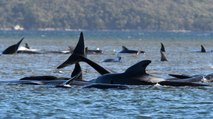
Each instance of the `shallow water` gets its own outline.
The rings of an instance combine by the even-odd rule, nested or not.
[[[83,89],[80,87],[75,87],[68,89],[55,88],[51,86],[25,85],[16,85],[0,84],[0,117],[3,118],[204,118],[213,118],[213,95],[212,86],[206,87],[174,87],[152,86],[139,86],[124,90],[120,90],[110,89],[106,90],[92,89]],[[120,31],[84,31],[85,40],[85,44],[91,49],[101,48],[105,53],[101,55],[88,55],[89,58],[103,66],[118,72],[123,72],[130,66],[142,60],[148,59],[153,61],[147,68],[147,72],[157,77],[168,78],[168,73],[180,73],[192,75],[195,74],[208,74],[213,72],[213,53],[196,53],[193,51],[199,51],[201,43],[205,46],[207,51],[213,50],[213,33],[209,32],[189,32],[185,33],[163,32]],[[63,69],[59,72],[56,67],[69,57],[69,54],[16,54],[14,55],[4,55],[0,56],[1,62],[0,80],[17,80],[26,76],[37,75],[49,75],[70,77],[73,66],[67,67]],[[67,32],[61,31],[0,31],[0,51],[2,51],[8,46],[17,42],[21,37],[25,37],[23,44],[26,42],[33,48],[51,50],[66,50],[68,46],[76,46],[80,32],[76,31]],[[120,51],[123,44],[131,49],[143,50],[147,53],[138,55],[132,54],[121,54],[122,59],[122,63],[103,63],[102,61],[107,58],[113,58],[117,54],[112,50]],[[84,74],[84,79],[89,80],[96,78],[99,74],[85,63],[81,63]],[[161,41],[165,45],[168,62],[161,62],[159,49]]]

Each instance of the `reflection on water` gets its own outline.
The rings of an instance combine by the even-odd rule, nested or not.
[[[3,118],[87,118],[174,118],[213,118],[213,112],[212,114],[213,104],[212,87],[177,87],[147,86],[139,86],[126,90],[111,90],[83,89],[80,87],[75,87],[68,89],[59,89],[54,87],[25,85],[14,85],[0,84],[0,117]],[[166,78],[168,73],[201,74],[208,74],[213,72],[213,53],[196,53],[193,51],[199,51],[202,43],[208,51],[213,50],[213,33],[172,33],[160,32],[159,33],[134,31],[126,32],[116,31],[107,31],[103,32],[95,31],[90,32],[86,30],[85,35],[85,43],[89,48],[94,49],[99,48],[103,50],[105,54],[99,55],[88,55],[89,58],[103,66],[118,72],[122,72],[130,66],[141,60],[149,59],[153,62],[147,67],[147,71],[153,75]],[[0,80],[17,80],[25,76],[38,75],[49,75],[70,77],[73,66],[63,69],[61,74],[55,68],[70,56],[67,54],[17,54],[15,55],[4,55],[0,56],[1,62]],[[69,46],[75,46],[78,38],[79,32],[46,32],[28,31],[20,32],[2,31],[0,38],[0,51],[12,44],[17,42],[22,36],[26,36],[23,43],[27,42],[31,48],[53,50],[64,50]],[[103,63],[102,61],[107,58],[113,58],[117,54],[112,50],[120,51],[123,44],[131,49],[143,50],[147,53],[138,55],[132,54],[121,54],[122,59],[122,63]],[[97,77],[99,74],[85,63],[81,63],[84,74],[84,79],[89,80]],[[160,62],[160,45],[161,41],[165,45],[168,62]]]

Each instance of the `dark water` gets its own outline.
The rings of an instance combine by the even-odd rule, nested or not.
[[[140,118],[213,118],[213,95],[212,86],[206,87],[174,87],[152,86],[139,86],[124,90],[115,90],[83,89],[80,87],[75,87],[68,89],[61,89],[50,86],[26,85],[16,85],[0,84],[0,118]],[[213,73],[213,53],[196,53],[193,51],[199,51],[201,43],[205,46],[207,51],[213,50],[213,32],[188,32],[184,33],[166,32],[152,32],[130,31],[84,31],[86,46],[92,49],[100,48],[104,51],[104,55],[88,55],[89,58],[103,66],[118,72],[123,72],[130,66],[142,60],[148,59],[153,61],[147,68],[147,72],[157,77],[168,78],[168,73],[201,74],[206,74]],[[0,80],[17,80],[25,76],[38,75],[49,75],[70,77],[73,66],[62,69],[60,73],[56,70],[57,66],[69,57],[69,54],[18,54],[14,55],[4,55],[0,56],[1,65],[0,76]],[[72,31],[68,32],[62,31],[0,31],[0,51],[2,51],[8,46],[17,42],[21,37],[25,37],[23,44],[26,42],[33,48],[51,50],[65,50],[70,46],[76,46],[80,31]],[[121,54],[122,59],[122,63],[103,63],[102,61],[107,58],[111,58],[115,57],[115,51],[120,51],[123,44],[131,49],[143,50],[147,53],[138,55],[132,54],[129,55],[125,54]],[[86,63],[81,63],[84,74],[84,79],[89,80],[97,77],[98,73],[91,68]],[[160,62],[160,55],[159,51],[161,41],[166,46],[166,56],[170,62]]]

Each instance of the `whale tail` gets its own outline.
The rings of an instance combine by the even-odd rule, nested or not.
[[[206,52],[206,50],[202,44],[201,46],[201,52],[204,53]]]
[[[81,61],[81,57],[86,57],[85,49],[84,40],[83,32],[81,32],[80,35],[79,40],[74,50],[73,51],[72,55],[63,63],[56,68],[58,69],[63,68],[69,65],[75,64],[76,63],[80,61]]]
[[[146,68],[151,62],[151,60],[144,60],[142,61],[141,61],[130,67],[124,72],[130,74],[131,74],[135,76],[140,76],[148,73],[146,73]]]
[[[67,60],[57,67],[57,69],[63,68],[67,66],[75,64],[81,61],[85,62],[95,69],[95,70],[101,74],[111,73],[111,71],[109,71],[98,64],[94,62],[87,58],[86,59],[86,54],[84,41],[84,37],[82,31],[80,34],[79,40],[76,47],[75,48],[73,52],[69,58]]]
[[[20,45],[24,38],[24,36],[19,42],[15,44],[10,46],[3,51],[2,54],[12,54],[16,53]]]
[[[161,55],[161,61],[168,61],[166,57],[162,51],[160,51]]]
[[[161,47],[160,51],[162,52],[166,52],[165,49],[164,45],[165,44],[161,43]]]

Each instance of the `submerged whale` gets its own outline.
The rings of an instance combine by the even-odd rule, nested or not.
[[[83,80],[82,75],[82,71],[80,66],[79,63],[76,63],[73,71],[71,74],[71,78],[65,77],[60,77],[45,75],[47,76],[33,76],[21,78],[20,81],[38,81],[43,83],[41,84],[57,85],[61,85],[67,83],[74,85],[81,85],[87,82]]]
[[[17,51],[17,53],[24,54],[68,54],[72,52],[69,50],[59,51],[49,50],[35,49],[34,49],[30,47],[29,46],[26,42],[25,45],[26,46],[20,46]]]
[[[116,58],[109,58],[102,61],[104,62],[121,62],[121,56],[117,55],[116,54]]]
[[[40,76],[32,76],[24,77],[18,80],[2,81],[0,81],[0,83],[15,84],[24,84],[41,85],[55,85],[53,86],[64,85],[65,83],[69,83],[71,85],[83,85],[88,83],[82,79],[82,71],[80,65],[77,63],[76,63],[73,71],[71,75],[71,78],[65,77],[60,77],[48,75]]]
[[[167,80],[177,80],[181,81],[194,82],[213,82],[213,73],[205,75],[193,75],[179,74],[168,74],[174,78],[170,78]]]
[[[3,51],[2,54],[12,54],[16,53],[22,41],[23,41],[24,37],[22,38],[21,39],[18,43],[17,43],[13,45],[10,46]]]
[[[89,49],[87,46],[85,49],[86,54],[103,54],[103,51],[98,48],[96,49]]]
[[[132,50],[128,49],[126,46],[122,46],[122,50],[118,53],[124,53],[135,54],[146,53],[144,51]]]
[[[96,78],[97,79],[93,79],[89,82],[93,83],[104,84],[112,84],[131,85],[153,85],[158,84],[162,85],[175,86],[207,86],[204,84],[196,83],[179,81],[175,80],[175,81],[166,80],[161,78],[154,77],[146,73],[146,67],[152,62],[149,60],[145,60],[141,61],[130,67],[124,72],[122,73],[113,73],[107,70],[98,64],[87,58],[86,58],[84,49],[84,40],[83,33],[81,32],[79,40],[75,49],[74,50],[73,54],[63,63],[57,67],[58,69],[74,64],[78,62],[85,62],[92,67],[98,72],[102,75]]]

